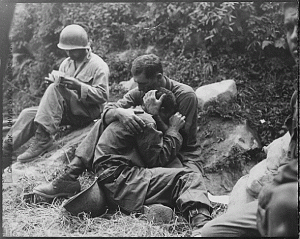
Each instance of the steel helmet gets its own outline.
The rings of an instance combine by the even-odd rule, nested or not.
[[[70,215],[79,216],[77,215],[83,212],[88,213],[89,213],[91,217],[96,217],[101,215],[105,213],[107,204],[105,195],[104,191],[100,187],[97,182],[97,180],[95,180],[88,188],[82,191],[69,199],[63,203],[63,207],[69,212],[72,214]]]
[[[66,26],[61,32],[60,35],[59,43],[57,44],[58,48],[65,50],[84,49],[89,48],[88,37],[87,33],[84,29],[84,28],[76,24]]]

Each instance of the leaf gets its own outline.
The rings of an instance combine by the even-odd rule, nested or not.
[[[206,36],[205,40],[208,40],[214,37],[214,35],[211,35],[207,37]]]
[[[266,40],[262,42],[262,49],[263,49],[269,45],[274,43],[272,42],[274,41],[268,41]]]
[[[278,48],[284,48],[285,50],[286,43],[284,38],[279,38],[281,39],[277,39],[274,44],[275,47]]]

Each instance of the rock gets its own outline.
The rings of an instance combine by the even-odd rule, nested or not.
[[[172,221],[175,217],[176,216],[175,213],[170,207],[162,205],[163,204],[152,204],[150,205],[144,205],[143,208],[143,212],[147,220],[148,221],[158,225],[164,224],[168,224],[172,222]]]
[[[66,164],[74,158],[75,150],[80,142],[81,142],[91,129],[93,125],[93,123],[88,126],[74,131],[55,141],[55,146],[52,151],[49,152],[28,163],[22,163],[16,162],[12,164],[11,171],[9,168],[5,169],[5,170],[2,176],[3,180],[3,190],[13,185],[17,185],[20,180],[25,178],[34,181],[35,184],[40,184],[41,182],[50,181],[53,174],[58,170],[63,169]],[[23,151],[26,149],[24,147]]]
[[[195,92],[198,99],[198,108],[202,110],[206,108],[211,102],[216,101],[228,101],[237,95],[237,91],[235,81],[230,79],[231,80],[226,80],[219,82],[199,87]]]
[[[202,148],[201,157],[205,158],[206,163],[205,164],[205,168],[212,168],[216,165],[220,164],[225,159],[231,156],[234,151],[245,152],[249,150],[253,150],[261,147],[261,143],[254,130],[250,128],[246,121],[242,122],[237,122],[230,120],[226,120],[219,118],[213,117],[209,117],[205,125],[200,126],[201,130],[198,137],[199,143]]]
[[[199,124],[198,141],[200,148],[195,154],[198,155],[198,159],[192,159],[194,160],[203,162],[204,170],[206,177],[206,181],[207,187],[213,195],[227,194],[230,193],[235,184],[239,178],[248,173],[255,163],[256,162],[247,161],[240,156],[247,151],[261,148],[261,144],[255,131],[251,129],[246,121],[241,122],[214,117],[206,117],[205,123]]]
[[[133,78],[132,78],[128,81],[121,81],[119,84],[127,91],[128,91],[136,87],[137,87],[138,84],[136,82],[135,83]]]

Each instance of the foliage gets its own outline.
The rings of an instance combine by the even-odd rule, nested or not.
[[[15,58],[15,53],[23,53],[23,58],[13,64],[12,81],[14,88],[14,110],[16,115],[22,108],[37,104],[45,89],[43,79],[53,68],[57,68],[65,54],[56,47],[61,29],[66,25],[73,23],[81,24],[89,34],[93,51],[98,54],[108,63],[111,72],[110,83],[114,98],[118,92],[123,93],[118,86],[118,82],[131,79],[130,70],[132,60],[137,56],[149,52],[153,52],[162,58],[165,72],[169,77],[196,88],[203,85],[226,79],[234,79],[237,85],[238,93],[237,104],[243,113],[255,126],[262,138],[263,144],[267,144],[274,139],[284,133],[285,129],[281,128],[288,113],[287,106],[293,90],[293,80],[297,75],[296,71],[292,69],[293,61],[288,52],[283,34],[282,13],[279,2],[135,2],[131,3],[36,3],[16,4],[22,10],[16,11],[11,33],[12,51]],[[8,83],[4,81],[4,89],[11,87]],[[261,120],[266,120],[262,125]]]
[[[4,88],[12,88],[14,92],[13,99],[14,102],[13,109],[16,116],[23,108],[38,104],[41,97],[46,88],[44,84],[44,78],[53,68],[57,68],[58,62],[64,55],[58,50],[56,45],[60,30],[62,29],[62,23],[60,22],[63,10],[61,3],[56,3],[52,4],[48,3],[43,4],[31,3],[27,3],[23,5],[17,5],[21,8],[17,8],[10,34],[12,54],[18,56],[20,55],[24,57],[15,58],[17,59],[13,63],[13,68],[14,74],[10,83],[4,82]]]

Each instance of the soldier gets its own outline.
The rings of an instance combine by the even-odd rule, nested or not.
[[[17,160],[22,163],[29,162],[49,149],[53,144],[52,135],[58,131],[60,125],[85,126],[89,124],[95,119],[99,118],[108,99],[109,93],[108,83],[109,73],[109,69],[106,63],[98,56],[92,52],[89,44],[87,32],[80,26],[74,24],[66,27],[61,31],[58,47],[66,52],[69,57],[64,60],[59,67],[59,71],[61,75],[59,83],[53,83],[48,86],[42,98],[38,107],[27,108],[22,111],[17,120],[8,133],[3,145],[2,170],[12,163],[12,152],[28,141],[33,136],[35,136],[33,142],[25,152],[17,157]],[[12,142],[8,139],[12,137]]]
[[[207,196],[207,192],[203,178],[197,163],[182,156],[185,153],[193,151],[196,147],[197,116],[197,99],[195,93],[191,87],[178,82],[174,81],[163,75],[163,69],[160,59],[153,54],[137,57],[133,62],[131,71],[134,79],[138,84],[138,87],[130,91],[121,99],[117,102],[107,104],[103,113],[101,122],[97,123],[88,135],[76,150],[75,157],[67,167],[64,174],[60,176],[49,184],[39,186],[35,189],[35,193],[51,198],[55,197],[55,195],[68,196],[78,191],[78,176],[86,169],[93,171],[92,165],[95,155],[102,150],[99,147],[99,139],[105,128],[111,123],[116,121],[124,125],[124,130],[134,134],[142,133],[146,126],[144,121],[134,113],[132,107],[141,106],[145,95],[147,99],[144,105],[148,112],[154,113],[151,111],[159,106],[154,95],[149,93],[152,90],[158,89],[161,87],[171,91],[175,96],[178,107],[178,112],[185,117],[185,125],[180,131],[183,140],[181,148],[176,154],[172,154],[168,159],[168,163],[155,170],[157,178],[162,177],[170,177],[172,181],[175,173],[180,173],[185,170],[194,171],[197,178],[198,179],[194,182],[198,184],[197,189],[197,206],[190,210],[191,217],[197,217],[197,225],[204,225],[210,218],[211,206]],[[167,125],[161,118],[160,114],[152,114],[159,129],[167,129]],[[162,190],[158,183],[154,185],[152,190]],[[156,203],[162,203],[158,199]]]
[[[258,200],[245,204],[242,210],[233,210],[220,216],[206,224],[199,232],[203,237],[262,237],[287,237],[291,236],[298,237],[298,136],[298,92],[295,91],[291,100],[291,114],[285,122],[291,136],[291,140],[289,146],[288,156],[290,161],[288,164],[282,166],[272,183],[263,187],[258,196]],[[283,5],[284,15],[284,23],[286,30],[286,35],[288,44],[290,51],[298,65],[298,2],[288,2]]]
[[[152,90],[147,93],[143,98],[143,107],[146,111],[146,113],[135,108],[135,113],[146,125],[142,133],[136,134],[127,130],[123,124],[119,121],[113,121],[106,127],[100,137],[96,148],[92,166],[92,169],[97,176],[98,183],[103,190],[103,197],[105,197],[109,207],[112,209],[120,208],[124,213],[138,212],[142,212],[145,205],[162,204],[160,208],[167,209],[167,207],[175,208],[183,214],[191,223],[193,227],[203,226],[207,221],[211,219],[210,215],[206,213],[209,208],[210,202],[202,196],[203,187],[201,175],[185,168],[170,168],[164,167],[176,158],[182,144],[182,137],[179,131],[184,125],[186,118],[176,111],[176,103],[174,95],[169,91],[162,87],[158,91]],[[48,183],[34,188],[34,193],[46,197],[54,197],[61,196],[60,192],[67,190],[60,190],[68,186],[75,190],[80,191],[79,181],[67,185],[63,183],[62,178],[58,178],[55,183]],[[162,127],[153,119],[159,117],[166,127]],[[65,181],[71,181],[68,174],[64,174]],[[90,205],[95,212],[99,211],[103,208],[93,208],[96,206]],[[145,108],[145,104],[152,105],[152,107]]]

